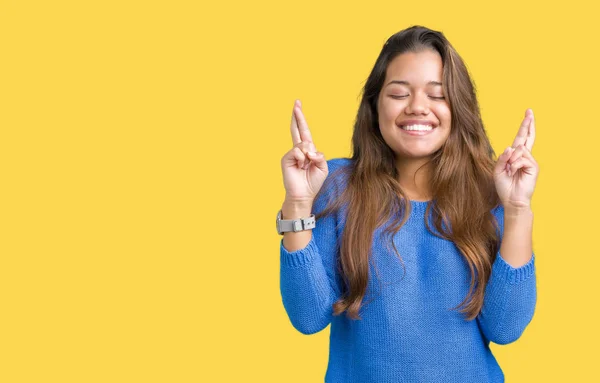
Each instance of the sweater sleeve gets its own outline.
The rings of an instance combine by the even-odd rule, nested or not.
[[[290,252],[283,246],[283,238],[280,242],[280,287],[283,305],[293,326],[300,332],[304,334],[312,334],[323,330],[331,322],[333,310],[332,306],[339,298],[340,294],[335,272],[337,255],[339,250],[338,241],[339,235],[337,226],[338,214],[334,213],[317,220],[316,225],[312,230],[311,239],[305,248]],[[327,188],[313,204],[313,215],[322,211],[333,194],[337,195],[340,186],[334,182],[327,182],[322,186]],[[339,160],[328,160],[328,179],[337,167]]]
[[[498,344],[507,344],[516,341],[522,334],[533,317],[537,298],[535,264],[535,256],[534,252],[528,263],[517,268],[513,267],[504,260],[498,250],[495,260],[492,265],[491,275],[485,290],[483,306],[477,318],[480,328],[487,339]],[[499,225],[501,239],[503,234],[504,214],[504,208],[500,205],[494,212]]]

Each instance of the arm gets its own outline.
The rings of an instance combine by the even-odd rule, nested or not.
[[[500,252],[503,256],[504,260],[514,268],[518,268],[528,263],[532,257],[533,252],[532,247],[533,213],[529,207],[525,207],[521,209],[513,208],[504,210],[504,235],[501,245]]]
[[[321,331],[331,322],[333,310],[332,306],[340,297],[335,274],[338,245],[337,214],[332,214],[318,220],[314,229],[295,233],[286,233],[280,243],[280,287],[283,304],[293,326],[303,334],[311,334]],[[311,209],[283,204],[282,211],[283,218],[289,219],[308,216]],[[311,211],[316,214],[324,209],[329,195],[338,188],[332,187],[315,200]],[[333,171],[332,160],[328,160],[328,165]]]
[[[534,313],[537,297],[535,267],[535,256],[532,249],[532,231],[533,213],[529,210],[516,211],[510,210],[505,211],[501,205],[494,213],[499,223],[501,238],[501,245],[493,264],[490,278],[486,287],[483,306],[477,320],[484,335],[489,340],[498,344],[507,344],[517,340],[531,321]]]

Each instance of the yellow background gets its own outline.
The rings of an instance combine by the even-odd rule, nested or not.
[[[476,83],[484,121],[497,153],[511,144],[526,108],[532,107],[537,119],[537,138],[533,152],[541,168],[534,199],[534,243],[538,276],[538,302],[535,317],[519,341],[507,346],[491,345],[509,382],[557,381],[598,382],[598,249],[596,187],[599,130],[598,107],[597,9],[582,0],[552,5],[524,2],[373,1],[360,3],[311,1],[282,2],[106,1],[1,1],[0,15],[0,382],[322,382],[327,364],[329,329],[308,337],[294,330],[282,306],[279,288],[279,240],[273,223],[285,195],[279,160],[292,147],[289,126],[294,99],[301,99],[317,148],[329,158],[349,156],[351,134],[360,91],[386,38],[415,23],[442,31],[466,61]]]

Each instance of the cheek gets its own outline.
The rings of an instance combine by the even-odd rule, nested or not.
[[[449,107],[450,106],[445,105],[443,106],[441,106],[438,111],[440,118],[441,119],[442,119],[448,124],[450,123],[451,119],[451,113]]]
[[[432,112],[441,124],[449,127],[451,122],[451,115],[449,109],[441,107],[442,108],[438,107],[430,109]]]
[[[395,103],[387,101],[384,101],[381,103],[380,116],[381,119],[387,121],[395,121],[402,109],[401,105],[397,102]]]

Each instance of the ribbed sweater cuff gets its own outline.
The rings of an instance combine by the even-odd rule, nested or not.
[[[283,246],[283,239],[281,239],[280,246],[280,256],[281,264],[287,267],[301,267],[307,264],[312,262],[318,255],[318,249],[315,241],[314,240],[314,233],[306,247],[290,252]]]
[[[497,276],[497,278],[509,284],[515,284],[526,280],[532,276],[535,272],[535,254],[532,253],[532,256],[529,262],[517,268],[513,267],[509,264],[501,257],[500,253],[498,251],[496,259],[492,267],[492,273]]]

